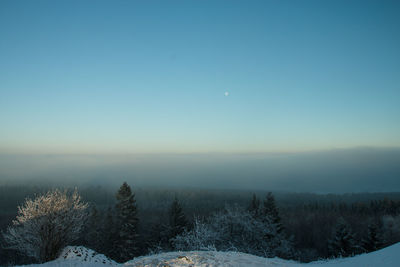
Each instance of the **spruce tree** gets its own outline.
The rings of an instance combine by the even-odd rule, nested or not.
[[[117,201],[116,207],[118,232],[115,247],[117,250],[117,255],[116,259],[121,262],[124,262],[130,259],[137,255],[138,251],[138,222],[136,201],[129,185],[125,181],[120,188],[116,195]]]
[[[367,252],[371,252],[380,249],[382,246],[382,239],[380,234],[379,233],[377,225],[373,223],[372,223],[368,225],[368,228],[367,237],[363,240],[362,245],[363,250]]]
[[[177,198],[175,196],[175,198],[171,205],[169,212],[169,225],[170,223],[169,239],[171,239],[182,233],[186,228],[188,224],[187,220],[180,204]]]
[[[267,228],[272,230],[263,238],[269,243],[275,254],[273,255],[283,258],[293,258],[295,254],[293,249],[293,245],[292,238],[288,237],[281,222],[281,218],[279,214],[279,211],[276,205],[275,199],[271,192],[269,192],[266,197],[263,203],[263,208],[261,214],[261,218]]]
[[[115,215],[113,210],[110,206],[107,210],[103,224],[102,233],[102,243],[99,250],[100,252],[113,259],[116,259],[116,250],[114,246],[116,242],[117,238],[117,230],[115,220]]]
[[[88,247],[95,250],[95,251],[99,251],[100,247],[99,248],[100,242],[99,243],[100,233],[100,220],[98,212],[95,206],[93,205],[90,213],[86,231],[86,240],[85,240]]]
[[[252,199],[248,208],[248,210],[255,218],[259,217],[261,212],[260,209],[260,201],[254,193]]]
[[[166,216],[162,217],[160,217],[159,221],[154,223],[153,224],[150,228],[150,231],[149,238],[146,239],[146,244],[149,249],[150,254],[158,253],[168,251],[170,250],[171,246],[169,239],[170,233],[170,228],[167,222],[166,224],[164,219]]]
[[[329,251],[332,256],[339,257],[345,257],[353,255],[356,251],[356,247],[355,243],[354,234],[349,226],[343,218],[339,218],[336,226],[334,232],[333,236],[331,240],[329,240],[328,245]]]
[[[271,221],[276,227],[277,232],[279,233],[283,232],[283,227],[279,213],[279,211],[276,205],[274,197],[271,192],[269,192],[266,197],[264,201],[263,213],[262,214],[265,218],[267,220],[271,220]]]

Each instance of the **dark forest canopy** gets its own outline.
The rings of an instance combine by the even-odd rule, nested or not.
[[[306,261],[338,255],[332,250],[335,246],[334,234],[340,235],[340,222],[344,221],[347,230],[352,232],[354,248],[350,247],[348,253],[361,253],[355,248],[362,245],[375,248],[389,245],[400,240],[400,233],[397,228],[400,224],[400,193],[393,192],[385,193],[322,194],[280,192],[274,191],[273,196],[279,212],[280,223],[293,244],[294,248],[299,253],[289,256],[294,259]],[[226,207],[237,207],[243,210],[251,210],[251,203],[255,196],[262,204],[268,195],[268,191],[228,190],[215,190],[197,189],[136,187],[132,187],[137,207],[139,242],[141,248],[140,255],[160,249],[167,251],[173,248],[168,229],[170,212],[175,201],[179,199],[182,215],[186,217],[188,230],[192,227],[196,217],[204,220],[217,220],[216,213],[220,216]],[[5,230],[17,213],[17,206],[22,204],[27,197],[32,198],[55,188],[55,186],[21,185],[1,185],[0,190],[0,229]],[[89,203],[92,210],[96,210],[96,217],[93,221],[100,222],[96,226],[100,231],[94,235],[101,235],[101,231],[108,222],[108,218],[115,215],[115,207],[117,203],[116,194],[118,187],[91,186],[77,187],[83,200]],[[4,249],[2,258],[8,262],[17,261],[21,263],[29,263],[29,259],[15,258],[13,253]],[[99,244],[91,244],[89,240],[97,240],[89,236],[82,236],[82,240],[77,242],[96,249]],[[375,240],[377,235],[380,239],[375,244],[371,244],[370,240]]]
[[[332,250],[335,246],[334,234],[340,235],[338,223],[344,221],[347,231],[352,231],[354,248],[350,247],[348,253],[360,253],[356,246],[366,245],[367,249],[390,245],[400,240],[400,233],[397,228],[400,224],[400,192],[373,193],[331,194],[299,193],[282,192],[274,191],[273,195],[279,214],[279,219],[281,226],[292,240],[294,249],[299,252],[289,257],[303,261],[308,261],[339,254]],[[132,192],[136,201],[137,209],[139,244],[142,251],[137,251],[140,255],[160,249],[166,251],[173,249],[174,245],[168,231],[169,219],[171,208],[178,199],[182,214],[187,220],[186,226],[190,229],[193,225],[195,218],[199,218],[203,220],[212,220],[218,224],[216,214],[220,216],[227,207],[237,207],[243,210],[251,210],[251,204],[255,196],[264,205],[264,201],[269,194],[267,190],[250,191],[246,190],[225,190],[141,187],[132,186]],[[109,218],[114,216],[117,202],[116,195],[119,187],[89,186],[82,186],[78,188],[83,200],[88,203],[96,213],[96,218],[91,221],[100,222],[96,226],[100,232],[85,236],[76,244],[83,244],[96,249],[99,244],[91,244],[89,240],[97,240],[90,235],[101,235],[101,231],[109,222]],[[27,197],[32,198],[57,187],[53,185],[44,186],[32,185],[1,185],[0,190],[0,229],[5,230],[17,214],[17,206],[22,204]],[[4,250],[2,258],[7,262],[17,261],[21,263],[29,263],[29,259],[13,257],[15,253]],[[380,237],[376,244],[369,242]],[[236,216],[234,212],[230,215]]]

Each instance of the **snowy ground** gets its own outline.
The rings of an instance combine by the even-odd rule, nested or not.
[[[400,266],[400,242],[394,245],[378,251],[349,258],[337,259],[333,260],[313,262],[307,264],[284,260],[276,258],[269,259],[242,253],[232,252],[199,251],[183,252],[172,252],[140,257],[134,259],[123,264],[118,264],[104,256],[84,247],[69,247],[64,250],[59,259],[39,265],[29,265],[31,266],[46,267],[71,266],[81,267],[85,266],[92,267],[119,266],[118,267],[211,267],[219,266],[234,267],[251,267],[260,266],[283,267],[347,267],[353,266],[370,267],[396,267]]]

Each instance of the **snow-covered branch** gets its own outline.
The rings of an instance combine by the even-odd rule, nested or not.
[[[87,204],[82,202],[76,188],[71,195],[66,191],[61,192],[59,189],[48,192],[33,199],[27,199],[23,205],[18,207],[18,214],[12,224],[3,235],[10,248],[18,250],[42,262],[56,258],[61,250],[70,243],[79,238],[79,235],[87,219]]]

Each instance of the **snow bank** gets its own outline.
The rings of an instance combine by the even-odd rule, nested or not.
[[[353,257],[337,259],[326,261],[322,261],[310,263],[310,267],[318,266],[339,267],[361,266],[364,267],[396,267],[400,266],[400,243],[398,243],[393,245],[377,251],[365,254],[358,255]]]
[[[104,255],[82,246],[70,246],[65,248],[62,252],[59,257],[59,260],[75,260],[83,262],[98,263],[100,263],[104,265],[117,265],[117,263]]]
[[[356,266],[365,267],[396,267],[400,266],[400,243],[396,244],[381,250],[366,254],[359,255],[354,257],[329,260],[313,262],[308,264],[285,260],[277,258],[264,258],[243,253],[233,252],[200,251],[184,252],[175,252],[165,253],[149,256],[140,257],[125,263],[125,266],[135,267],[144,266],[150,267],[155,266],[184,267],[212,267],[216,266],[249,267],[261,266],[292,267],[325,267],[352,267]]]
[[[212,267],[220,266],[229,267],[253,267],[257,266],[292,267],[348,267],[352,266],[369,267],[398,267],[400,260],[400,243],[396,244],[381,250],[366,254],[359,255],[355,257],[313,262],[308,264],[285,260],[277,258],[264,258],[243,253],[234,252],[201,251],[179,252],[172,252],[140,257],[134,259],[123,264],[118,264],[105,256],[83,247],[68,247],[64,249],[59,259],[39,265],[32,265],[30,266],[53,267],[69,266],[84,267],[103,267],[107,266],[130,267]]]
[[[236,252],[199,251],[192,251],[190,252],[172,252],[159,254],[151,256],[147,256],[139,257],[125,263],[124,265],[129,267],[148,266],[190,267],[201,267],[224,266],[247,266],[251,267],[260,266],[296,266],[296,262],[288,261],[276,258],[270,259],[260,257],[248,254]]]
[[[33,264],[27,266],[48,267],[59,267],[63,266],[70,267],[97,267],[118,266],[119,264],[105,256],[85,247],[81,246],[68,246],[62,251],[58,259],[48,262],[41,264]]]

